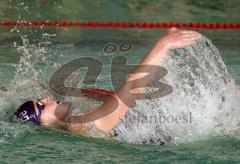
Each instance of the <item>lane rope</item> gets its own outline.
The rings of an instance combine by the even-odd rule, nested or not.
[[[11,27],[16,26],[35,26],[56,27],[72,27],[93,28],[169,28],[173,27],[180,28],[194,28],[215,29],[239,29],[240,27],[240,23],[232,23],[224,22],[226,23],[220,22],[215,23],[213,22],[210,23],[206,22],[158,22],[144,22],[140,21],[136,22],[130,21],[132,22],[120,21],[90,21],[75,21],[77,22],[71,21],[70,22],[64,21],[13,21],[7,21],[3,20],[2,22],[1,20],[1,25],[7,27],[7,26]]]

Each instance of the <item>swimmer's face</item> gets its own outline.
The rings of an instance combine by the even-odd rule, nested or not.
[[[62,102],[58,102],[56,101],[52,98],[48,96],[38,101],[42,102],[41,103],[45,105],[45,107],[43,111],[41,112],[40,117],[40,124],[44,126],[51,126],[58,127],[60,123],[62,123],[67,116],[68,116],[70,108],[70,104],[69,104]],[[33,101],[35,108],[37,108],[37,100],[35,100]]]

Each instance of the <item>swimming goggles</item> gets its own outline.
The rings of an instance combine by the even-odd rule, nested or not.
[[[40,99],[35,99],[37,100],[36,107],[37,105],[37,109],[39,112],[38,118],[40,118],[41,114],[41,113],[45,108],[45,104],[42,103]]]

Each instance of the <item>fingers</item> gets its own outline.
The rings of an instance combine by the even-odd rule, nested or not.
[[[192,38],[196,39],[200,37],[200,35],[198,34],[185,34],[180,37],[185,38]]]
[[[197,39],[199,35],[195,34],[191,34],[187,33],[188,34],[182,34],[177,37],[179,39],[177,39],[178,41],[174,43],[173,42],[173,46],[170,48],[180,48],[191,44]]]
[[[181,44],[183,44],[180,46],[185,46],[193,43],[197,38],[196,36],[188,36],[190,37],[185,37],[181,40]]]
[[[174,27],[171,28],[167,31],[171,32],[179,30],[180,29],[178,29]]]
[[[189,30],[181,30],[174,28],[172,28],[168,30],[166,35],[165,35],[161,41],[166,42],[164,43],[168,44],[168,47],[173,48],[179,48],[183,47],[192,43],[201,36],[201,34],[195,31]]]
[[[199,33],[197,31],[189,30],[181,30],[181,33],[185,34],[186,33]]]
[[[167,32],[166,30],[166,34],[175,33],[183,34],[196,35],[194,36],[202,35],[196,31],[190,30],[182,30],[172,27],[174,28],[170,28]]]
[[[183,30],[179,31],[177,35],[180,37],[189,37],[198,38],[202,35],[201,34],[195,31],[187,30]]]
[[[180,30],[174,27],[171,28],[164,33],[169,34],[175,32]]]
[[[195,40],[199,38],[199,35],[193,34],[195,35],[187,35],[181,36],[181,40],[191,41]]]
[[[185,35],[194,36],[192,37],[197,37],[197,38],[201,36],[201,34],[196,31],[188,30],[181,30],[181,32],[180,33]]]

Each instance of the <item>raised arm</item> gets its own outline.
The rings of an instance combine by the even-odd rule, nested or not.
[[[85,121],[97,119],[93,123],[98,129],[104,132],[110,131],[113,127],[117,125],[121,119],[128,110],[128,109],[137,97],[142,91],[142,87],[146,86],[149,81],[151,76],[147,76],[148,74],[145,66],[150,65],[155,65],[159,66],[161,62],[166,55],[168,50],[172,48],[179,48],[187,45],[192,43],[196,39],[201,35],[194,31],[179,30],[174,27],[166,32],[164,36],[160,39],[157,42],[153,47],[144,57],[140,62],[138,66],[135,67],[127,77],[126,80],[116,92],[114,96],[106,100],[97,110],[91,111],[87,113],[81,118],[80,117],[72,119],[74,122],[79,121],[85,120]],[[136,80],[140,78],[142,80]]]

